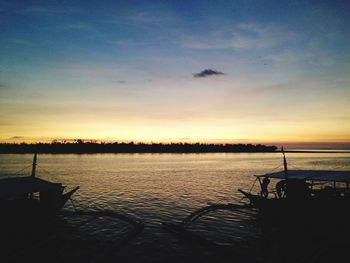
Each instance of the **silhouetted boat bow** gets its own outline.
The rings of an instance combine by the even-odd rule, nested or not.
[[[2,219],[7,219],[20,218],[23,216],[31,218],[41,216],[47,216],[55,214],[62,209],[66,203],[79,188],[79,186],[65,193],[65,187],[60,183],[55,183],[35,177],[37,156],[35,153],[33,160],[32,171],[31,176],[21,177],[5,178],[0,180],[0,208],[2,212]]]

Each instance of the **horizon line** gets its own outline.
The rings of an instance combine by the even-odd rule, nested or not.
[[[295,149],[299,148],[322,149],[350,149],[350,141],[286,141],[288,140],[280,141],[271,141],[255,139],[203,139],[181,138],[161,138],[156,140],[124,139],[108,138],[102,139],[80,138],[62,138],[40,137],[13,136],[6,139],[0,139],[0,143],[25,143],[32,144],[37,143],[68,142],[76,142],[78,139],[84,142],[113,143],[131,143],[129,142],[138,143],[188,143],[217,144],[269,144],[274,145],[280,148],[282,146]]]

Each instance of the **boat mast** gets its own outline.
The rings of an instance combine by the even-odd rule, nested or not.
[[[37,158],[37,154],[35,153],[33,158],[32,169],[31,177],[35,177],[36,172]]]
[[[281,149],[283,156],[284,171],[285,175],[285,180],[289,179],[288,178],[288,171],[287,162],[285,157],[285,153],[283,147]]]
[[[288,170],[287,163],[285,155],[284,148],[282,147],[281,149],[283,156],[284,171],[285,177],[285,187],[286,185],[285,192],[287,198],[288,194],[287,196],[288,188]]]

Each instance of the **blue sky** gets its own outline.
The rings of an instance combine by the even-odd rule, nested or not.
[[[350,90],[349,86],[350,56],[350,4],[344,1],[60,1],[0,1],[0,114],[1,140],[16,136],[27,138],[76,138],[155,140],[240,140],[263,141],[350,141]],[[205,69],[212,69],[225,74],[194,79],[193,75]]]

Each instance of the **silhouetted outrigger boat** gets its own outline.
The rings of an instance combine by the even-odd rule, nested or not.
[[[118,247],[123,245],[142,231],[144,226],[142,221],[110,210],[102,210],[92,211],[76,210],[74,204],[74,211],[68,210],[61,210],[74,193],[80,188],[78,186],[65,193],[65,187],[60,183],[55,183],[35,177],[36,172],[37,158],[36,153],[33,160],[31,176],[21,177],[13,177],[0,179],[0,206],[1,212],[0,223],[0,243],[6,251],[2,251],[1,262],[11,262],[34,261],[41,262],[41,256],[45,255],[51,260],[51,249],[56,250],[57,244],[64,247],[62,244],[68,244],[68,253],[71,253],[70,246],[75,247],[75,253],[81,254],[81,256],[86,257],[85,246],[89,246],[91,251],[98,248],[104,252],[99,261],[111,257]],[[95,226],[100,226],[92,223],[96,220],[99,220],[99,225],[106,221],[107,226],[119,226],[119,222],[126,229],[122,222],[130,226],[129,230],[119,236],[113,236],[114,230],[107,236],[108,240],[102,239],[96,239],[96,230],[91,230]],[[88,229],[84,231],[84,226]],[[84,247],[79,245],[84,243]],[[79,239],[79,242],[73,242]]]
[[[287,161],[283,152],[284,171],[275,172],[262,175],[256,175],[256,179],[259,183],[260,187],[260,191],[256,193],[247,192],[240,189],[239,190],[250,202],[251,206],[259,210],[259,214],[269,220],[273,219],[282,220],[285,224],[286,220],[301,223],[314,223],[322,224],[326,223],[330,224],[332,220],[336,220],[338,224],[342,221],[350,220],[350,213],[349,209],[350,201],[350,171],[305,170],[288,170]],[[271,182],[275,180],[274,186],[270,187]]]
[[[2,216],[1,219],[20,219],[23,215],[27,218],[34,218],[50,216],[55,214],[61,210],[66,203],[79,188],[79,186],[65,193],[65,187],[60,183],[55,183],[35,177],[36,173],[36,164],[37,156],[35,153],[33,160],[31,176],[21,177],[13,177],[0,179],[0,207]]]
[[[196,240],[202,239],[189,227],[198,219],[208,213],[218,210],[228,210],[242,220],[237,225],[237,235],[242,235],[240,228],[243,221],[255,222],[263,234],[269,238],[272,236],[272,232],[283,233],[283,238],[287,238],[288,241],[279,237],[286,244],[293,245],[293,242],[301,242],[304,237],[302,235],[307,233],[334,232],[336,226],[343,230],[348,229],[348,223],[350,219],[350,171],[299,170],[288,170],[286,159],[282,148],[283,156],[284,170],[277,172],[257,175],[251,190],[257,180],[260,184],[260,190],[256,193],[250,192],[238,189],[249,202],[233,204],[215,204],[204,207],[195,211],[179,223],[164,223],[163,226],[171,232],[189,239]],[[275,181],[274,187],[270,187],[273,183]],[[309,237],[313,237],[310,233]]]

